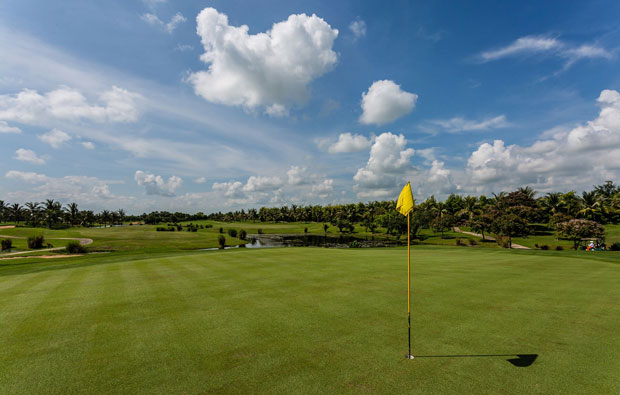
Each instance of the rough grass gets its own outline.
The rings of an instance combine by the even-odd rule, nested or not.
[[[419,246],[413,252],[413,332],[415,361],[406,361],[406,249],[333,250],[317,248],[292,248],[253,250],[234,250],[151,257],[142,253],[106,254],[50,262],[0,266],[0,393],[365,393],[618,393],[620,389],[620,337],[616,336],[620,323],[620,254],[586,254]],[[530,367],[517,367],[506,361],[517,354],[539,354]]]

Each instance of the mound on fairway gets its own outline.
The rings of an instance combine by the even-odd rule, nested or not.
[[[70,261],[25,265],[22,271],[0,267],[0,393],[292,393],[384,392],[389,393],[620,393],[620,335],[620,267],[617,255],[542,255],[538,252],[429,247],[419,247],[413,253],[413,361],[405,360],[407,341],[406,312],[406,254],[404,249],[339,250],[300,248],[210,252],[153,258],[142,255],[74,258]]]

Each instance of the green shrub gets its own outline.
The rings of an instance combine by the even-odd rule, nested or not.
[[[262,228],[260,228],[257,230],[258,234],[263,234],[263,232]]]
[[[559,245],[558,244],[555,248],[556,251],[562,251],[564,249],[563,246]]]
[[[464,243],[462,238],[456,238],[456,240],[455,241],[457,246],[465,246],[465,243]]]
[[[228,232],[227,230],[228,235],[234,238],[237,237],[237,230],[235,229],[228,229]]]
[[[1,250],[4,251],[9,250],[13,248],[12,241],[11,239],[4,239],[0,242],[1,244]]]
[[[247,232],[243,229],[239,231],[239,238],[242,240],[246,240],[247,234]]]
[[[474,246],[478,244],[476,241],[477,240],[472,239],[468,239],[470,240],[468,241],[470,246]]]
[[[537,243],[534,244],[535,248],[539,248],[539,244]]]
[[[30,249],[39,249],[43,248],[45,240],[43,235],[30,235],[27,240],[27,244]]]
[[[85,253],[87,252],[86,248],[82,245],[81,245],[79,241],[73,240],[67,243],[66,247],[66,251],[70,254],[76,254]]]
[[[219,229],[219,233],[222,234],[223,232],[223,227],[220,227]]]
[[[218,243],[220,248],[223,249],[225,246],[226,239],[225,236],[221,235],[219,235],[218,239]]]
[[[495,234],[496,243],[499,245],[503,248],[509,248],[510,246],[510,239],[508,236],[496,235]]]
[[[615,242],[610,246],[609,250],[614,251],[620,251],[620,242]]]
[[[361,242],[360,244],[357,240],[353,240],[349,245],[349,248],[361,248]]]
[[[208,224],[203,226],[205,227],[203,228],[208,229],[213,227],[213,226],[212,224]]]
[[[541,245],[540,248],[542,250],[548,250],[549,248],[549,246],[545,244],[546,245]]]

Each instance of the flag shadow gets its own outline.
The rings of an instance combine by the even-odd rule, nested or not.
[[[479,355],[431,355],[415,356],[416,360],[418,358],[469,358],[492,357],[517,357],[515,358],[510,358],[506,360],[515,366],[520,367],[530,367],[536,360],[539,354],[483,354]]]

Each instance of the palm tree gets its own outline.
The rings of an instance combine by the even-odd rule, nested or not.
[[[504,204],[504,200],[506,199],[507,195],[507,193],[502,191],[498,194],[494,193],[492,193],[493,197],[491,200],[494,205],[498,208],[502,208]]]
[[[561,212],[563,204],[562,199],[562,194],[557,192],[552,192],[546,194],[542,201],[544,208],[549,211],[551,215]]]
[[[597,221],[600,220],[601,214],[601,202],[596,192],[597,191],[593,191],[589,192],[583,191],[581,199],[582,209],[578,211],[578,214],[584,217],[584,218]]]
[[[75,226],[79,221],[80,211],[79,211],[77,203],[73,202],[73,203],[68,204],[66,208],[63,210],[68,214],[70,225]]]
[[[37,226],[39,222],[39,218],[40,210],[41,210],[40,203],[36,202],[26,202],[25,204],[28,215],[29,222],[31,226],[35,227]]]
[[[119,209],[116,213],[117,213],[118,220],[120,225],[122,225],[125,219],[126,215],[125,211],[123,209]]]
[[[43,203],[45,206],[44,212],[45,214],[45,219],[48,227],[50,227],[58,222],[62,212],[62,207],[60,202],[56,202],[52,199],[48,199]]]
[[[575,191],[571,191],[561,195],[561,206],[564,213],[572,217],[576,217],[582,208],[582,203],[581,199],[577,196]]]
[[[23,208],[17,203],[15,203],[9,206],[9,215],[12,220],[17,224],[19,224],[19,221],[22,220],[23,214]]]
[[[464,208],[457,212],[457,215],[461,216],[463,215],[467,215],[469,221],[471,221],[475,215],[479,212],[479,206],[478,199],[474,196],[469,196],[464,198]]]
[[[530,187],[528,186],[524,187],[520,187],[517,191],[524,194],[529,199],[534,199],[537,192]]]
[[[5,222],[5,215],[7,211],[8,207],[3,200],[0,200],[0,222],[1,224],[4,220]]]
[[[93,211],[87,210],[81,212],[81,225],[84,226],[93,226],[96,220],[96,216],[94,215]]]
[[[104,228],[105,228],[110,219],[111,218],[110,213],[108,210],[104,210],[99,214],[100,220],[103,224]]]
[[[606,181],[605,185],[594,186],[594,193],[599,196],[606,200],[612,198],[616,193],[620,192],[620,187],[616,187],[613,182],[614,181]]]

